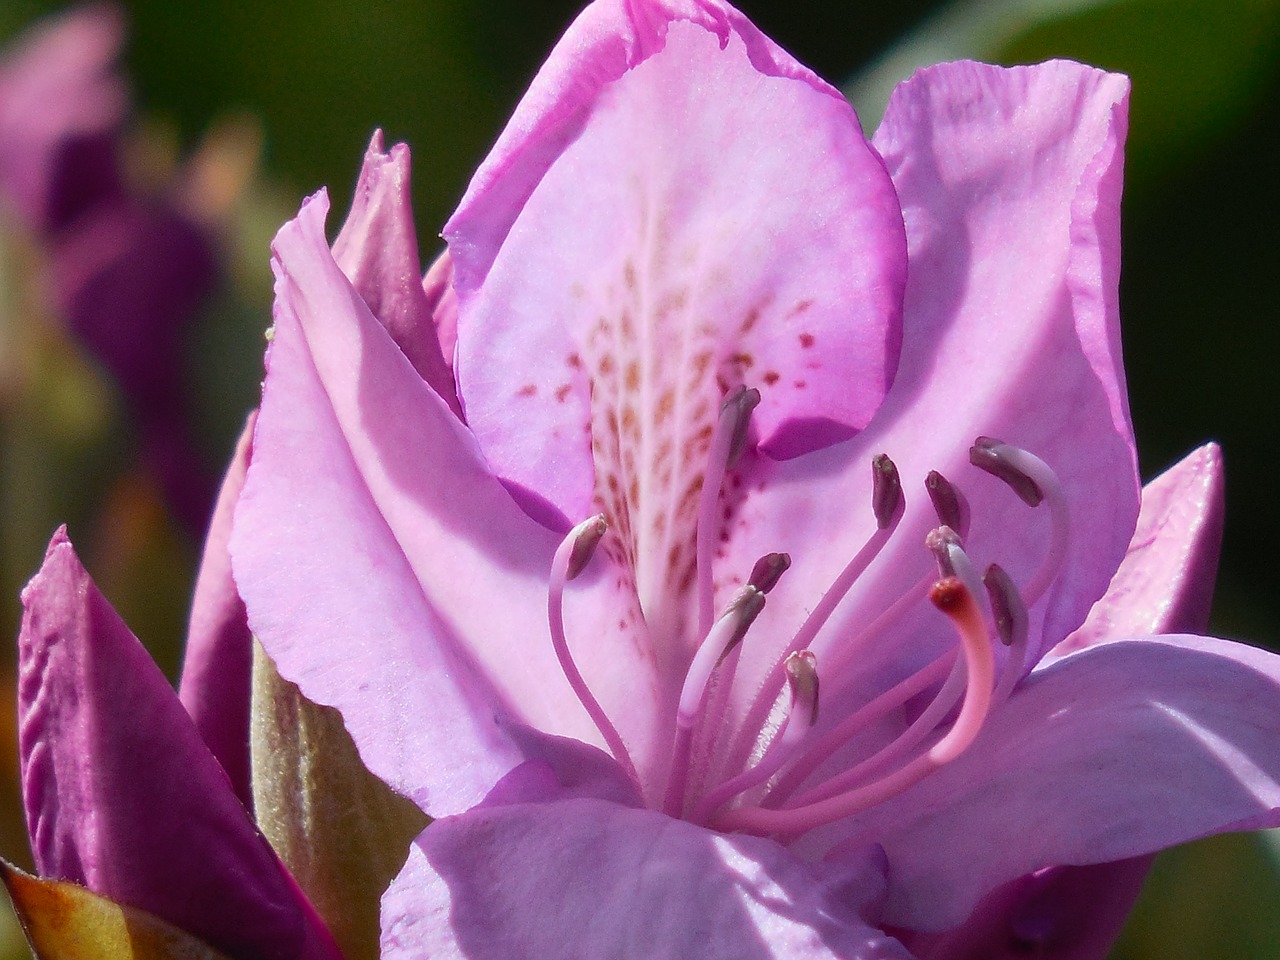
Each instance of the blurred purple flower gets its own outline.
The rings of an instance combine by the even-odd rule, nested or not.
[[[71,333],[117,382],[138,434],[142,459],[158,480],[174,512],[192,536],[199,536],[207,521],[216,485],[191,437],[183,344],[193,318],[219,276],[214,238],[166,196],[145,196],[128,186],[121,170],[120,136],[128,105],[127,92],[114,67],[123,38],[123,18],[113,6],[87,7],[36,26],[11,49],[0,64],[0,200],[38,240],[47,254],[49,295]]]
[[[1119,204],[1128,89],[1126,79],[1067,62],[1007,70],[964,62],[924,70],[898,89],[870,142],[844,99],[721,1],[598,0],[573,24],[538,76],[444,232],[450,247],[418,297],[404,150],[371,149],[361,181],[383,217],[353,216],[331,255],[321,193],[276,237],[276,322],[254,452],[230,541],[234,569],[255,636],[310,699],[339,708],[368,768],[435,818],[383,900],[383,956],[797,957],[1103,955],[1133,898],[1150,852],[1208,833],[1280,823],[1280,658],[1246,646],[1181,633],[1204,627],[1221,523],[1221,467],[1216,447],[1203,448],[1141,494],[1118,343]]]

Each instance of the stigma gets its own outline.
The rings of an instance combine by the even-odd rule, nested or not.
[[[808,591],[812,585],[787,581],[791,557],[782,551],[763,555],[717,611],[712,567],[722,514],[718,507],[722,485],[746,447],[750,414],[760,400],[758,392],[740,387],[726,393],[709,447],[695,538],[697,634],[668,724],[672,743],[664,783],[643,782],[624,738],[594,696],[572,657],[563,617],[565,585],[584,571],[608,530],[604,515],[592,516],[569,531],[554,558],[549,585],[548,613],[552,642],[565,676],[616,761],[650,805],[668,814],[726,832],[744,832],[788,841],[824,825],[850,818],[891,799],[960,757],[980,737],[989,717],[1013,695],[1032,664],[1029,654],[1030,611],[1058,577],[1067,554],[1069,522],[1066,500],[1052,468],[1029,451],[983,435],[973,440],[969,466],[998,479],[1028,510],[1047,511],[1049,527],[1040,564],[1022,585],[996,562],[979,573],[964,546],[974,520],[961,485],[934,470],[917,479],[932,526],[918,549],[919,579],[899,595],[875,599],[878,613],[855,629],[834,626],[834,614],[901,530],[909,501],[896,463],[885,452],[872,457],[867,539],[824,590],[795,594],[809,613],[789,637],[757,636],[768,596],[775,591]],[[872,644],[893,642],[894,635],[920,607],[931,608],[940,638],[926,662],[870,691],[851,700],[851,681]],[[740,710],[725,710],[740,656],[762,650],[772,664]]]

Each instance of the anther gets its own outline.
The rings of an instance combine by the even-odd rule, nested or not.
[[[904,504],[901,481],[896,466],[888,456],[882,453],[872,458],[873,487],[872,494],[872,507],[879,529],[886,529],[900,512]]]
[[[933,553],[938,567],[939,577],[953,577],[957,575],[954,559],[956,551],[962,550],[961,540],[954,530],[948,526],[944,525],[931,530],[925,537],[925,546]]]
[[[764,594],[769,593],[778,582],[783,574],[791,565],[790,555],[786,553],[770,553],[760,558],[753,567],[748,583]]]
[[[677,708],[675,738],[672,763],[667,785],[663,808],[668,815],[679,817],[683,809],[691,759],[694,728],[702,711],[712,676],[728,654],[739,644],[765,604],[765,594],[748,583],[740,588],[712,626],[696,652],[684,680]]]
[[[1023,594],[1027,605],[1034,604],[1054,580],[1066,558],[1069,527],[1069,511],[1067,501],[1055,472],[1040,458],[1021,448],[986,437],[978,437],[970,451],[972,462],[1008,483],[1026,503],[1034,507],[1044,501],[1050,513],[1050,537],[1047,551],[1040,567],[1027,585]]]
[[[940,578],[957,577],[962,580],[971,593],[978,594],[980,590],[979,579],[958,535],[948,527],[939,527],[930,532],[926,537],[926,547],[934,554]]]
[[[761,396],[757,389],[738,385],[727,393],[722,403],[720,415],[722,419],[731,418],[731,432],[726,461],[726,469],[734,469],[746,445],[751,413],[760,402]]]
[[[716,661],[717,667],[741,641],[765,605],[765,592],[750,584],[742,586],[730,601],[722,615],[722,620],[731,625],[731,631],[725,639],[723,647]]]
[[[603,514],[598,514],[574,526],[568,537],[572,544],[565,575],[567,582],[576,579],[588,565],[607,529],[607,523]]]
[[[1018,449],[990,437],[977,437],[970,449],[970,463],[1005,482],[1024,502],[1033,507],[1038,506],[1044,498],[1044,492],[1037,483],[1010,454]]]
[[[1006,571],[997,564],[991,564],[983,575],[983,584],[987,592],[998,635],[1005,646],[1009,646],[1015,642],[1025,643],[1028,629],[1028,611],[1016,586]]]
[[[970,513],[968,504],[962,493],[944,476],[935,470],[926,475],[925,488],[941,525],[950,528],[963,536],[967,531]]]
[[[696,652],[686,675],[681,694],[678,711],[678,725],[691,728],[700,710],[713,671],[740,642],[766,603],[764,593],[749,584],[741,587],[729,602]]]
[[[745,448],[750,422],[751,413],[760,401],[759,390],[739,385],[726,392],[712,436],[708,461],[700,492],[695,544],[698,591],[698,618],[699,634],[704,637],[711,628],[714,614],[713,554],[719,531],[719,497],[726,472],[733,469]]]
[[[816,657],[810,650],[795,651],[787,657],[784,664],[791,694],[792,710],[792,717],[803,715],[809,727],[815,726],[818,718],[819,702],[819,679],[816,668]]]

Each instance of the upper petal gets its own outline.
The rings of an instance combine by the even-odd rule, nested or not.
[[[906,217],[910,256],[901,363],[893,387],[873,422],[853,441],[785,464],[751,463],[742,484],[750,492],[728,528],[731,540],[721,582],[728,591],[767,550],[786,550],[794,562],[783,583],[772,592],[754,636],[788,639],[836,575],[876,528],[871,505],[871,457],[883,451],[896,461],[908,504],[901,527],[819,637],[819,665],[931,571],[922,539],[938,521],[922,488],[929,470],[939,470],[967,495],[973,517],[966,546],[978,570],[996,561],[1024,588],[1050,552],[1049,510],[1029,508],[1000,481],[969,465],[969,447],[979,435],[995,436],[1037,454],[1058,474],[1070,519],[1067,546],[1053,588],[1030,610],[1033,643],[1054,643],[1080,624],[1118,566],[1135,524],[1139,497],[1132,436],[1115,403],[1122,389],[1118,368],[1096,362],[1116,325],[1113,273],[1101,272],[1085,285],[1076,266],[1081,259],[1113,262],[1118,210],[1102,201],[1118,177],[1127,85],[1124,78],[1064,62],[1011,70],[963,62],[924,70],[897,91],[874,141],[892,173]],[[847,659],[864,699],[903,677],[955,641],[933,607],[922,601]],[[738,669],[745,697],[753,696],[776,657],[778,642],[747,640]],[[820,724],[842,717],[840,702],[831,704]]]
[[[889,855],[891,883],[885,918],[897,926],[938,931],[960,924],[986,892],[1015,877],[1052,865],[1103,863],[1138,856],[1216,832],[1277,825],[1280,816],[1280,657],[1242,644],[1183,635],[1092,646],[1042,667],[994,714],[968,752],[906,792],[854,819],[854,833],[874,836]]]
[[[680,569],[666,557],[691,526],[685,515],[700,481],[711,427],[725,389],[743,381],[758,386],[766,399],[755,422],[762,445],[776,456],[791,456],[849,437],[868,422],[888,387],[896,361],[906,245],[893,188],[846,102],[780,52],[762,62],[763,37],[735,11],[717,4],[604,3],[591,7],[559,45],[446,230],[460,299],[458,368],[468,419],[497,471],[576,520],[588,512],[594,496],[621,530],[628,516],[637,554]],[[524,127],[548,93],[548,77],[558,78],[557,104]],[[655,536],[649,530],[660,515],[676,530]]]
[[[599,739],[555,661],[546,621],[546,583],[556,538],[521,512],[490,473],[466,428],[412,368],[338,268],[324,239],[325,198],[305,203],[299,217],[282,228],[274,245],[277,282],[276,325],[249,473],[236,515],[231,546],[234,572],[254,632],[283,674],[316,703],[338,708],[368,768],[434,816],[467,809],[526,755],[509,728],[520,720],[542,730],[586,740]],[[578,655],[585,674],[602,679],[604,695],[629,691],[625,714],[651,715],[646,687],[651,668],[641,650],[589,643]],[[578,621],[586,638],[605,635],[614,613],[600,604]]]
[[[484,807],[433,824],[415,843],[406,866],[383,899],[383,958],[394,960],[422,957],[503,960],[516,956],[669,960],[696,956],[705,960],[788,960],[910,958],[900,944],[871,926],[853,909],[875,899],[884,878],[867,862],[854,873],[839,876],[801,863],[770,840],[724,836],[656,813],[593,800],[566,800],[555,803]]]
[[[112,899],[147,910],[238,958],[336,960],[338,954],[329,936],[243,808],[162,674],[90,580],[62,530],[52,540],[43,568],[23,592],[25,611],[20,638],[19,718],[24,803],[37,866],[42,875],[76,881]]]

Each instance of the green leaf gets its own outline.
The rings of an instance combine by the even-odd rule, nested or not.
[[[396,794],[365,769],[336,709],[316,705],[304,697],[295,685],[282,679],[260,646],[255,643],[251,732],[251,749],[254,805],[258,823],[326,923],[347,960],[379,960],[380,897],[404,863],[410,843],[431,821],[409,801]]]
[[[27,874],[0,859],[0,874],[37,960],[229,960],[226,956],[196,938],[147,912],[119,904],[73,883],[41,879]]]

